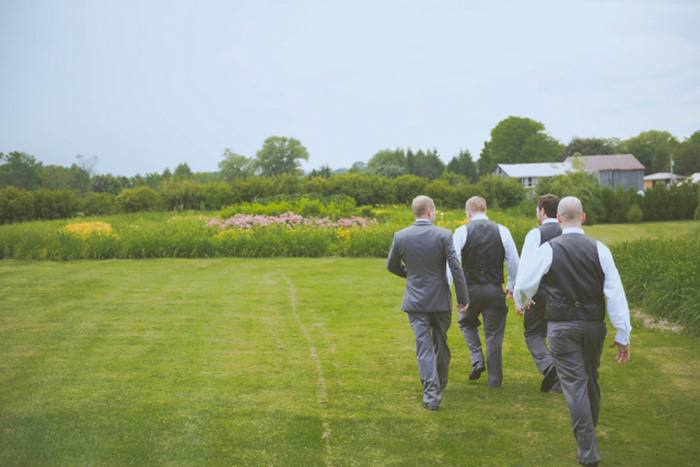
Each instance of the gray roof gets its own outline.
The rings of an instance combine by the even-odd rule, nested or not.
[[[510,177],[520,178],[533,177],[548,177],[563,174],[572,169],[571,164],[566,162],[546,162],[544,163],[508,164],[498,164],[498,167],[506,174]]]
[[[576,157],[571,156],[566,158],[565,162],[573,163],[575,160],[583,164],[582,168],[587,171],[625,170],[643,170],[646,168],[631,154],[615,154],[611,155],[580,156]]]

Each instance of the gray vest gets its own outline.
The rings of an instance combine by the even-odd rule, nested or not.
[[[499,229],[497,224],[488,220],[483,220],[472,221],[467,224],[467,240],[462,250],[462,264],[467,284],[504,284],[503,267],[505,252]]]
[[[541,225],[537,227],[540,233],[540,245],[556,237],[560,236],[562,232],[560,227],[558,223],[549,222]]]
[[[605,314],[605,301],[603,292],[604,274],[601,267],[595,239],[579,234],[567,234],[552,239],[549,243],[552,248],[553,256],[552,263],[549,271],[543,278],[542,282],[547,293],[546,319],[556,321],[585,320],[604,320]]]
[[[548,241],[561,235],[562,231],[558,223],[549,222],[541,225],[537,227],[540,233],[540,245],[541,245]],[[546,302],[546,292],[544,288],[543,284],[541,284],[533,299],[535,303],[544,305]]]

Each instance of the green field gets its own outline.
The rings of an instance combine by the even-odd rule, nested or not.
[[[489,390],[484,380],[468,382],[468,355],[455,320],[449,334],[453,357],[450,380],[440,412],[421,409],[422,390],[417,373],[412,334],[406,316],[398,310],[405,282],[385,271],[383,259],[330,258],[314,259],[174,259],[50,262],[1,261],[0,275],[0,465],[578,465],[567,406],[561,394],[538,392],[540,378],[524,344],[522,318],[510,311],[504,346],[504,388]],[[663,331],[645,329],[633,321],[631,361],[623,366],[614,362],[614,350],[605,348],[601,366],[602,409],[598,433],[604,465],[698,465],[700,461],[700,340]]]

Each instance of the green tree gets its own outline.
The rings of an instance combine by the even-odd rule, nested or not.
[[[128,179],[125,177],[115,177],[110,174],[104,175],[97,175],[92,178],[91,191],[98,193],[105,193],[115,195],[119,194],[123,188],[128,187]],[[145,177],[148,181],[149,174]]]
[[[70,173],[68,183],[70,189],[79,191],[83,194],[87,194],[90,189],[91,185],[91,176],[89,171],[75,163],[70,166]]]
[[[454,156],[448,164],[446,170],[456,174],[465,176],[472,184],[478,180],[477,166],[472,159],[471,154],[469,150],[460,150],[459,155],[458,156]]]
[[[670,156],[678,145],[677,139],[667,131],[662,131],[651,130],[640,133],[638,136],[620,142],[620,152],[633,154],[645,167],[645,173],[648,174],[670,170]]]
[[[568,196],[576,196],[581,200],[586,217],[586,225],[592,225],[605,218],[605,211],[601,195],[600,187],[596,176],[591,173],[580,171],[573,171],[562,175],[558,175],[540,180],[536,188],[537,195],[542,195],[547,193],[551,193],[561,198]]]
[[[617,153],[620,142],[617,138],[586,138],[574,137],[568,144],[559,159],[563,160],[567,157],[573,156],[576,152],[582,155],[608,155]]]
[[[367,169],[367,164],[361,161],[356,161],[358,162],[353,163],[351,167],[348,172],[351,173],[358,173],[363,172]]]
[[[445,165],[439,157],[435,149],[424,152],[420,149],[416,154],[413,163],[413,174],[422,177],[426,178],[432,181],[440,177],[445,170]]]
[[[406,157],[403,149],[398,148],[394,150],[386,149],[378,152],[368,161],[366,169],[369,173],[394,179],[407,173],[406,162]]]
[[[41,179],[40,172],[42,164],[32,156],[22,152],[11,152],[6,155],[0,152],[0,188],[11,186],[22,189],[31,190],[41,187]]]
[[[485,198],[490,209],[498,207],[498,208],[505,209],[516,206],[525,199],[526,195],[525,189],[519,179],[513,178],[505,179],[497,175],[488,175],[481,178],[476,185],[477,191]]]
[[[194,176],[194,175],[188,164],[185,161],[177,166],[173,174],[173,179],[176,181],[180,181],[191,180]]]
[[[223,155],[223,160],[218,165],[224,180],[229,182],[239,178],[243,178],[251,174],[251,159],[245,156],[234,153],[231,149],[226,148]]]
[[[492,172],[498,164],[529,163],[555,161],[558,155],[562,150],[562,145],[555,139],[546,133],[544,124],[527,118],[511,116],[498,123],[498,124],[491,132],[491,140],[485,144],[480,157],[479,174],[483,176]]]
[[[71,173],[70,169],[62,166],[52,165],[45,166],[42,166],[39,171],[41,182],[41,187],[52,190],[67,189],[69,186],[69,180],[71,177]]]
[[[262,148],[256,153],[256,157],[253,161],[253,167],[256,173],[263,176],[267,176],[280,175],[285,173],[296,174],[300,166],[300,160],[304,160],[308,161],[309,157],[307,149],[297,140],[293,138],[271,136],[265,140]]]
[[[319,170],[313,169],[308,178],[311,179],[315,177],[329,178],[333,175],[332,171],[328,165],[324,164]]]
[[[690,175],[697,172],[700,172],[700,131],[696,131],[696,132],[676,147],[673,158],[674,162],[674,172],[685,175]]]

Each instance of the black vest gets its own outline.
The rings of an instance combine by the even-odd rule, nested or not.
[[[560,236],[562,232],[559,224],[551,222],[549,223],[545,223],[537,227],[540,233],[540,245],[556,237]]]
[[[559,223],[548,222],[540,225],[537,228],[540,234],[540,245],[541,245],[548,241],[561,235],[562,232]],[[540,286],[533,299],[537,304],[546,305],[546,292],[542,283]]]
[[[605,314],[605,301],[603,292],[604,274],[601,267],[597,248],[595,240],[582,234],[567,234],[552,239],[549,243],[553,252],[552,264],[549,271],[543,278],[542,283],[547,293],[546,319],[557,321],[582,320],[604,320]]]
[[[488,220],[483,219],[469,222],[466,227],[467,231],[467,240],[461,252],[463,268],[467,284],[504,284],[503,267],[505,252],[499,229],[497,224]]]

